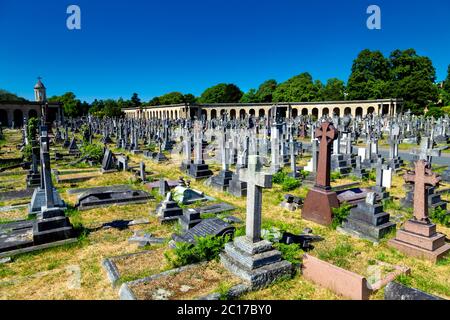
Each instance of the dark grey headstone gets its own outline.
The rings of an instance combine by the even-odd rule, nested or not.
[[[389,282],[385,289],[385,293],[384,298],[386,300],[445,300],[445,299],[426,293],[417,289],[408,287],[396,282]]]

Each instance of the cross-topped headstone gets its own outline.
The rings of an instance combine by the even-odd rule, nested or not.
[[[247,196],[246,219],[246,235],[249,240],[255,243],[261,240],[261,226],[262,216],[261,212],[262,206],[262,188],[272,188],[272,175],[261,171],[262,166],[260,157],[255,155],[250,155],[248,162],[248,169],[242,169],[240,172],[240,180],[246,182],[247,182]]]
[[[420,222],[429,223],[428,212],[427,194],[426,187],[427,185],[436,186],[440,182],[441,178],[431,171],[427,166],[426,161],[422,160],[417,160],[415,166],[415,173],[409,172],[404,175],[405,182],[414,182],[414,219]]]
[[[318,165],[316,183],[317,186],[326,189],[330,187],[330,181],[331,159],[331,143],[336,139],[337,135],[337,131],[331,122],[326,121],[321,124],[321,126],[316,129],[315,134],[316,138],[318,139],[320,144]]]

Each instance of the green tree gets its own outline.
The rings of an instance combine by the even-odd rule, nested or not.
[[[255,103],[260,102],[259,100],[255,89],[251,89],[241,97],[240,102],[243,103]]]
[[[17,101],[26,102],[27,100],[12,93],[2,89],[0,89],[0,101]]]
[[[168,93],[161,96],[159,98],[160,105],[167,105],[184,103],[184,96],[182,93],[178,92],[170,92],[172,93]]]
[[[408,49],[404,51],[398,50],[393,51],[390,56],[390,60],[392,79],[390,86],[392,96],[404,99],[404,111],[409,109],[416,114],[422,114],[425,107],[436,104],[439,98],[439,93],[437,87],[435,86],[436,72],[431,60],[427,57],[418,55],[414,49]]]
[[[63,104],[63,106],[64,114],[68,117],[75,117],[82,116],[83,114],[83,109],[81,105],[81,101],[77,99],[76,98],[75,94],[72,92],[68,92],[60,96],[53,96],[48,99],[49,102],[58,102]]]
[[[444,110],[440,107],[431,107],[427,113],[424,115],[427,117],[432,117],[436,118],[436,119],[444,116],[445,114]]]
[[[321,98],[326,101],[340,101],[344,100],[345,96],[344,97],[345,89],[345,83],[341,80],[336,78],[332,78],[328,80],[326,84],[323,88],[321,92]]]
[[[149,105],[152,106],[156,106],[161,104],[159,98],[160,97],[156,97],[152,98],[149,102]]]
[[[353,100],[379,99],[388,97],[389,85],[389,81],[391,78],[389,60],[385,58],[380,51],[371,51],[367,49],[361,51],[353,63],[347,87],[348,95],[348,99]]]
[[[112,99],[108,99],[104,101],[104,106],[103,113],[104,111],[104,116],[111,117],[118,117],[122,116],[122,111],[118,102]]]
[[[277,83],[276,80],[271,79],[266,81],[261,84],[256,92],[256,97],[257,101],[255,102],[272,102],[273,100],[273,94],[277,87]]]
[[[279,84],[273,94],[273,102],[306,102],[315,101],[318,96],[318,89],[317,84],[313,83],[312,76],[308,73],[303,73],[289,79],[283,83]]]
[[[199,99],[199,103],[238,103],[243,95],[243,92],[234,84],[221,83],[207,89],[203,92]]]
[[[447,72],[447,76],[443,84],[442,92],[442,96],[443,104],[446,106],[450,106],[450,66],[449,64]]]
[[[196,103],[197,99],[194,95],[189,93],[190,94],[185,94],[184,97],[184,102],[187,103],[192,104]]]
[[[131,96],[130,103],[131,107],[138,108],[142,105],[141,100],[138,95],[137,93],[133,93],[132,98]]]

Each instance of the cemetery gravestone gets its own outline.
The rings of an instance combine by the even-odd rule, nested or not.
[[[430,222],[428,215],[428,204],[426,196],[426,185],[436,186],[441,179],[429,169],[428,170],[426,161],[422,160],[417,160],[415,167],[415,174],[407,173],[404,177],[405,181],[410,181],[414,183],[414,216],[411,220],[406,221],[402,229],[397,231],[396,238],[389,241],[389,245],[403,252],[408,255],[424,258],[433,262],[437,261],[446,255],[450,250],[450,244],[446,244],[445,235],[436,232],[436,225]]]
[[[331,167],[330,163],[331,159],[331,143],[336,137],[337,133],[332,123],[327,121],[322,123],[320,127],[316,129],[316,136],[320,142],[320,146],[316,182],[315,186],[310,189],[305,199],[302,211],[302,218],[313,221],[320,224],[327,225],[331,224],[332,220],[332,208],[338,208],[339,204],[336,192],[332,191],[330,185],[330,173]]]

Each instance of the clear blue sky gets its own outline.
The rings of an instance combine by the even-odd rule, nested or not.
[[[122,1],[100,0],[42,0],[36,1],[0,0],[0,87],[29,99],[33,99],[33,87],[37,76],[42,76],[49,95],[61,94],[71,90],[81,99],[90,101],[96,98],[129,98],[133,92],[138,92],[142,99],[149,100],[154,96],[173,91],[199,95],[206,88],[220,82],[233,82],[245,91],[272,77],[281,82],[296,74],[307,71],[316,79],[325,81],[332,76],[347,80],[353,60],[361,49],[378,49],[387,55],[394,49],[415,48],[419,54],[429,56],[437,70],[438,80],[444,80],[450,60],[450,0],[372,0],[345,0],[339,1],[307,0],[132,0]],[[81,30],[70,31],[66,27],[66,9],[71,3],[81,7]],[[368,30],[366,8],[372,4],[380,5],[382,12],[382,30]]]

